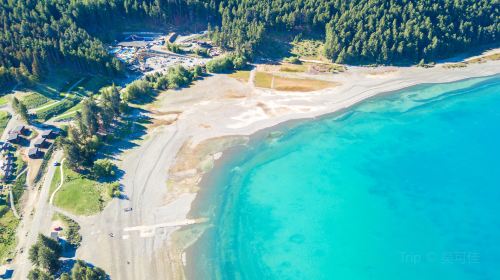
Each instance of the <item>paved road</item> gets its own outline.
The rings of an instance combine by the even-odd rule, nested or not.
[[[40,191],[30,191],[25,195],[28,195],[26,204],[24,208],[24,217],[18,229],[18,244],[16,249],[18,252],[23,251],[22,253],[18,253],[12,265],[14,272],[13,279],[25,280],[31,268],[31,265],[28,259],[28,252],[30,247],[36,242],[38,234],[41,233],[48,234],[50,230],[51,221],[54,209],[48,203],[50,185],[54,174],[57,168],[50,163],[47,168],[47,172]],[[53,158],[58,161],[62,158],[63,154],[62,151],[58,151],[54,154]],[[32,186],[27,187],[32,189]]]

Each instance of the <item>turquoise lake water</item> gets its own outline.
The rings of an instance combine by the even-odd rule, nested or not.
[[[189,267],[188,274],[191,279],[329,279],[422,280],[464,279],[485,280],[500,279],[500,76],[442,84],[418,86],[366,101],[344,113],[276,128],[284,133],[278,137],[260,137],[249,145],[236,151],[210,174],[192,214],[210,217],[212,225],[188,252]]]

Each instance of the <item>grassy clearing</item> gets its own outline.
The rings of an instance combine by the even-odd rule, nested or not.
[[[45,121],[53,117],[61,114],[77,104],[77,103],[82,99],[71,96],[59,102],[45,108],[37,111],[36,114],[38,120]]]
[[[54,118],[54,120],[58,121],[60,120],[71,119],[75,115],[77,111],[81,109],[81,103],[79,103],[74,106],[70,108],[66,111],[62,112],[59,116]]]
[[[0,135],[2,135],[8,123],[12,116],[7,112],[5,111],[0,111]]]
[[[21,98],[20,101],[29,109],[31,109],[39,107],[47,104],[51,102],[55,102],[55,100],[54,100],[36,92],[31,92]]]
[[[243,82],[248,82],[248,81],[250,77],[250,72],[252,71],[246,70],[240,70],[230,74],[229,73],[229,77],[231,77]]]
[[[58,167],[57,167],[54,173],[51,183],[49,191],[49,196],[47,197],[51,197],[52,194],[59,185],[61,181],[60,170],[61,166],[60,166]]]
[[[19,222],[19,220],[15,218],[12,211],[0,200],[0,264],[3,264],[8,258],[12,258],[16,244],[16,239],[15,232]]]
[[[2,106],[10,102],[10,99],[11,95],[9,94],[5,95],[0,97],[0,106]]]
[[[65,210],[78,215],[91,215],[100,212],[111,198],[108,190],[109,186],[87,178],[82,175],[77,173],[65,165],[63,166],[64,174],[64,182],[62,187],[55,196],[54,201],[55,205]],[[53,183],[51,184],[56,186],[59,184]]]
[[[323,58],[323,47],[324,45],[322,41],[316,40],[303,40],[296,42],[292,42],[292,48],[290,52],[295,55],[301,58],[305,59],[318,60],[322,60]]]
[[[337,86],[337,83],[322,80],[308,79],[302,79],[286,77],[279,76],[264,72],[257,72],[255,79],[255,86],[264,88],[268,88],[283,91],[307,92],[320,90]]]
[[[254,79],[255,86],[265,88],[271,88],[272,83],[273,75],[269,73],[258,71],[255,75],[255,81]]]
[[[101,76],[92,76],[88,78],[87,78],[82,82],[80,83],[76,89],[83,91],[89,92],[89,94],[93,94],[97,92],[99,89],[107,85],[111,85],[112,83],[108,78]]]

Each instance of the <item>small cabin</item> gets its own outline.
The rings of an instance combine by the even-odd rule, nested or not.
[[[50,235],[51,236],[49,237],[55,241],[59,242],[59,233],[56,231],[52,231]]]
[[[41,137],[47,139],[53,139],[57,137],[58,133],[58,132],[51,129],[50,130],[46,130],[41,132]]]
[[[21,139],[20,135],[17,133],[10,133],[8,136],[7,141],[11,143],[19,143],[19,142]]]
[[[11,131],[11,133],[15,133],[21,135],[25,135],[28,131],[28,130],[24,125],[20,125],[16,127]]]
[[[28,156],[31,158],[40,158],[42,155],[42,151],[38,148],[30,148],[28,152]]]
[[[46,140],[45,138],[38,138],[38,139],[34,141],[34,147],[40,148],[44,148],[49,146],[49,144]]]

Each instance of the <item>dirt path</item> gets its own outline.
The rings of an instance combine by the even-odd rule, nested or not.
[[[64,165],[65,157],[61,162],[59,167],[60,171],[60,176],[61,180],[58,186],[54,191],[50,197],[49,202],[50,205],[53,205],[53,201],[56,194],[60,189],[63,186],[64,180],[63,163]]]
[[[13,279],[25,280],[31,268],[31,264],[28,258],[28,253],[29,249],[36,241],[39,233],[50,234],[50,229],[51,221],[54,209],[48,203],[49,192],[52,179],[56,170],[56,166],[49,165],[43,182],[40,189],[32,186],[27,187],[34,190],[27,193],[26,202],[23,208],[24,217],[19,226],[17,232],[18,243],[16,250],[18,253],[11,266],[14,271]],[[62,158],[62,151],[58,151],[54,154],[53,159],[58,160]]]

